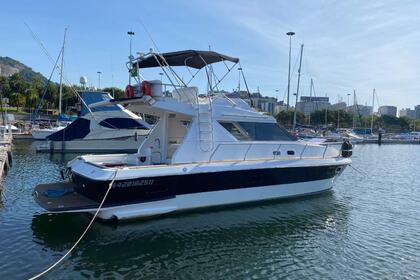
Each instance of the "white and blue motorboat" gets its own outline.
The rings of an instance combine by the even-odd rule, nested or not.
[[[97,107],[91,109],[86,106],[98,102],[108,101],[112,99],[109,93],[92,91],[85,91],[80,93],[82,99],[81,110],[77,119],[63,129],[59,129],[46,137],[47,142],[37,146],[37,151],[44,152],[135,152],[148,134],[149,133],[150,125],[137,115],[118,104]]]
[[[258,112],[242,99],[228,97],[214,88],[223,79],[213,80],[211,65],[217,62],[225,63],[229,73],[240,60],[211,51],[183,51],[159,54],[151,52],[130,62],[130,71],[135,73],[144,68],[159,67],[174,81],[175,66],[184,66],[197,70],[204,68],[209,79],[208,88],[201,96],[197,88],[184,83],[180,86],[172,84],[173,90],[170,95],[162,94],[161,80],[147,81],[137,72],[139,95],[129,99],[113,100],[92,104],[92,108],[105,105],[126,104],[130,110],[157,117],[158,121],[137,151],[133,154],[91,155],[80,156],[69,162],[65,174],[69,182],[37,185],[34,191],[34,199],[49,212],[80,212],[95,213],[102,202],[98,215],[101,219],[122,219],[141,218],[200,208],[292,197],[315,194],[331,189],[335,180],[351,162],[351,144],[343,146],[341,150],[334,147],[300,142],[277,123],[273,117]]]

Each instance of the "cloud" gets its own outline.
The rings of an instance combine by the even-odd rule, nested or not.
[[[260,82],[275,87],[270,78],[287,73],[287,63],[288,41],[285,33],[290,30],[296,31],[293,53],[297,56],[299,43],[305,43],[304,51],[307,62],[305,66],[306,75],[314,77],[319,91],[335,96],[356,89],[362,102],[371,102],[371,90],[375,87],[384,104],[394,104],[400,107],[411,107],[420,103],[419,67],[420,63],[420,54],[417,49],[420,44],[420,18],[416,14],[420,7],[420,3],[413,1],[324,1],[319,2],[305,1],[297,3],[288,1],[245,1],[213,1],[207,3],[213,11],[225,20],[234,24],[240,29],[249,34],[250,43],[260,48],[256,53],[271,57],[282,57],[281,60],[268,60],[280,64],[276,65],[265,62],[251,65],[255,70],[250,73],[260,76]],[[285,83],[284,77],[280,82]],[[269,73],[274,70],[275,74]],[[272,87],[269,91],[274,92]]]

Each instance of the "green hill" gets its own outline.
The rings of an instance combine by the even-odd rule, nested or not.
[[[47,80],[41,73],[33,71],[32,68],[29,67],[20,62],[9,57],[1,57],[0,55],[0,77],[9,77],[13,75],[14,74],[19,73],[22,78],[27,82],[31,82],[35,79],[40,78],[43,82],[47,81]]]

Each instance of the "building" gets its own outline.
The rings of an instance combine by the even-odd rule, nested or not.
[[[299,102],[297,102],[296,107],[297,111],[301,112],[305,115],[307,116],[311,114],[311,113],[315,111],[320,110],[330,109],[331,105],[329,101],[329,97],[317,97],[305,96],[301,96]]]
[[[420,120],[420,105],[418,105],[414,107],[415,114],[415,118]]]
[[[336,103],[331,106],[331,110],[344,110],[342,111],[346,110],[347,104],[344,102],[339,102],[337,103]]]
[[[275,107],[274,112],[274,116],[278,116],[276,115],[278,114],[282,111],[286,111],[287,110],[287,106],[284,103],[284,101],[278,101]]]
[[[247,102],[249,105],[250,103],[249,99],[251,99],[253,107],[261,111],[267,112],[268,113],[272,115],[275,115],[282,110],[283,105],[284,107],[283,101],[279,102],[277,100],[275,97],[262,96],[259,92],[257,92],[250,94],[246,91],[234,91],[236,92],[229,93],[223,92],[227,97],[232,98],[240,98]]]
[[[393,106],[380,106],[378,110],[379,114],[382,115],[386,115],[396,117],[397,113],[397,107]]]
[[[363,116],[367,116],[372,115],[373,110],[372,106],[368,106],[356,104],[357,105],[352,105],[347,107],[347,112],[358,115]]]
[[[404,108],[406,109],[401,109],[399,112],[399,117],[406,117],[412,119],[416,119],[416,111],[409,108]]]
[[[263,97],[259,99],[259,102],[257,108],[263,111],[267,112],[272,115],[276,114],[275,113],[275,108],[277,104],[277,99],[273,97]]]

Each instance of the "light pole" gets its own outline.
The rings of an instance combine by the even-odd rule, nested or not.
[[[289,106],[290,92],[290,79],[291,61],[291,40],[293,35],[295,35],[295,33],[293,32],[287,32],[286,35],[289,36],[289,54],[288,71],[288,83],[287,100],[287,110],[289,110]]]
[[[100,89],[101,85],[100,84],[101,80],[101,76],[102,72],[101,71],[97,71],[98,77],[98,89]]]
[[[238,75],[239,73],[238,80],[238,93],[240,94],[241,79],[241,73],[242,69],[240,66],[238,69]]]
[[[128,31],[127,33],[129,36],[129,59],[131,60],[133,58],[132,53],[132,36],[133,36],[136,34],[132,31]]]
[[[134,58],[134,56],[132,54],[132,36],[133,36],[136,34],[132,31],[128,31],[127,33],[129,37],[129,57],[128,57],[130,61],[130,65],[131,63],[131,62]],[[131,85],[131,67],[129,70],[129,85]]]

